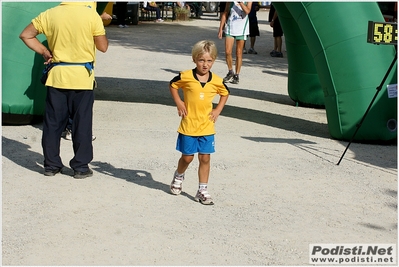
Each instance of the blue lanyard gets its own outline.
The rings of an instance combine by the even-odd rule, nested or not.
[[[52,65],[50,69],[55,66],[60,65],[80,65],[85,67],[89,72],[91,75],[93,68],[94,70],[93,62],[79,63],[71,63],[63,62],[59,62],[57,63],[51,63],[51,65]]]

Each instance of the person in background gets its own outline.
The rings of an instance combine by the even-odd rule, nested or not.
[[[224,79],[224,82],[229,82],[235,84],[239,84],[239,74],[241,69],[242,63],[242,58],[244,43],[249,33],[249,22],[248,15],[250,12],[252,6],[252,2],[230,2],[226,4],[224,12],[222,13],[218,35],[219,40],[223,38],[223,31],[225,34],[225,51],[226,61],[228,69],[228,73]],[[232,52],[235,41],[236,45],[236,51],[235,74],[233,68],[233,63]]]
[[[282,48],[282,41],[283,31],[281,25],[279,21],[278,14],[274,7],[273,3],[271,3],[271,5],[269,15],[269,19],[270,25],[273,29],[274,45],[274,49],[269,54],[273,57],[283,57]]]
[[[62,137],[67,140],[71,141],[73,137],[72,136],[72,125],[73,121],[70,117],[68,120],[68,122],[65,130],[62,134]],[[96,138],[96,136],[92,135],[92,140],[93,142]]]
[[[190,10],[190,7],[188,3],[186,2],[176,2],[177,6],[181,8],[183,8],[189,10]]]
[[[192,12],[195,17],[196,18],[200,19],[203,14],[202,11],[202,6],[203,8],[202,2],[189,2],[189,5]]]
[[[47,92],[43,125],[42,143],[44,158],[44,176],[53,176],[61,172],[64,166],[60,156],[60,141],[62,132],[65,128],[69,118],[73,118],[72,129],[74,136],[72,141],[73,145],[74,156],[69,163],[74,172],[74,178],[80,179],[92,176],[93,172],[88,165],[93,160],[92,129],[95,78],[93,68],[96,58],[96,49],[102,52],[106,52],[108,48],[108,41],[102,19],[93,7],[95,2],[62,2],[60,5],[42,12],[28,24],[19,36],[28,48],[43,56],[45,64],[54,64],[53,68],[49,71],[46,83]],[[37,39],[38,34],[44,34],[48,42],[48,48]],[[64,64],[55,65],[60,62]]]
[[[185,172],[194,157],[194,154],[198,153],[199,165],[198,173],[199,185],[195,200],[205,205],[210,205],[214,204],[213,200],[208,191],[208,183],[210,171],[210,154],[215,152],[215,124],[228,99],[229,91],[222,78],[210,71],[217,57],[217,48],[213,41],[204,40],[198,42],[193,46],[192,53],[192,59],[196,66],[194,69],[183,71],[171,80],[169,88],[173,99],[177,107],[178,115],[182,117],[180,125],[178,129],[178,135],[176,149],[182,153],[178,162],[178,166],[173,176],[170,188],[172,194],[179,195],[182,190],[182,184],[185,177]],[[220,95],[219,103],[213,108],[213,100],[216,95]],[[182,101],[177,91],[182,88],[184,98]]]
[[[155,22],[161,22],[165,21],[161,18],[160,11],[160,9],[156,3],[157,2],[152,2],[144,1],[143,4],[143,8],[146,10],[151,11],[155,11],[156,13],[156,18]]]
[[[127,23],[126,22],[127,6],[128,2],[116,2],[116,9],[117,23],[119,28],[128,28],[129,26],[125,24]]]
[[[257,54],[257,53],[254,48],[254,47],[256,40],[256,36],[260,36],[257,15],[257,11],[259,11],[259,3],[257,2],[253,2],[252,5],[250,13],[248,14],[249,20],[249,30],[250,44],[250,48],[247,53],[247,51],[245,45],[246,45],[246,41],[245,40],[243,51],[244,54]]]

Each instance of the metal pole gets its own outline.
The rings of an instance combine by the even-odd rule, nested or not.
[[[362,124],[365,118],[372,106],[377,96],[380,91],[393,67],[396,62],[397,58],[397,51],[395,55],[395,56],[390,66],[383,79],[381,83],[376,89],[377,89],[376,93],[373,98],[366,111],[361,120],[357,125],[357,127],[346,148],[341,157],[336,165],[339,165],[348,149],[353,140],[355,136]]]

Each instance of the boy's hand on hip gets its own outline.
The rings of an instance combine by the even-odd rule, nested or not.
[[[187,111],[184,103],[183,101],[177,105],[178,115],[182,117],[183,119],[186,115],[187,117]]]
[[[219,111],[218,113],[218,111],[214,109],[209,115],[210,120],[214,122],[216,122],[217,119],[220,113]]]

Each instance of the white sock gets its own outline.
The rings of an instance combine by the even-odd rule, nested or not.
[[[177,176],[182,179],[184,178],[184,173],[180,174],[181,173],[178,173],[177,169],[175,172],[175,176]]]
[[[207,190],[207,183],[199,183],[199,191],[206,190]]]

